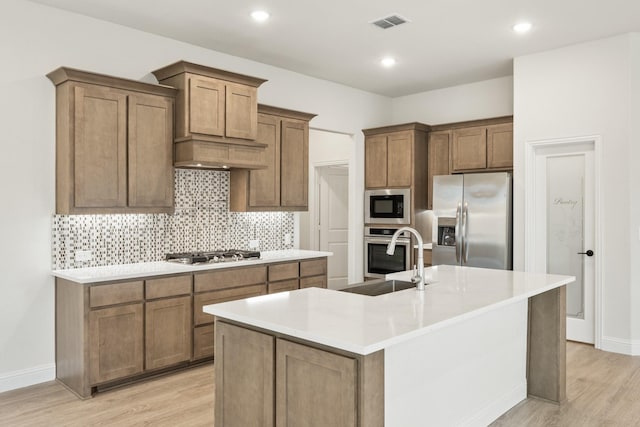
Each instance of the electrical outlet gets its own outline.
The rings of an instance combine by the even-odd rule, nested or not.
[[[291,234],[289,233],[285,233],[284,238],[284,244],[289,245],[287,244],[291,244]]]
[[[92,251],[90,250],[79,250],[75,252],[75,260],[78,261],[90,261],[92,258]]]
[[[259,240],[257,239],[253,239],[249,241],[249,249],[257,249],[259,246]]]

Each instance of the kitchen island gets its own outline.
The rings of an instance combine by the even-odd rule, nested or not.
[[[410,289],[374,297],[323,289],[307,289],[206,306],[203,311],[216,316],[216,425],[290,425],[305,419],[305,425],[360,426],[401,426],[486,425],[529,395],[561,403],[565,400],[565,285],[573,281],[574,277],[450,266],[426,268],[427,289],[423,292]],[[387,276],[407,281],[410,272]]]

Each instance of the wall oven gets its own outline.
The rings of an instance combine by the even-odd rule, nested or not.
[[[390,242],[393,234],[398,228],[387,228],[365,227],[364,244],[364,254],[365,262],[364,277],[383,277],[387,274],[409,270],[410,268],[411,244],[411,239],[408,232],[404,232],[398,237],[394,254],[390,256],[386,254],[387,246]]]
[[[365,190],[365,204],[364,208],[365,214],[365,224],[392,224],[409,225],[411,222],[410,211],[411,213],[410,189],[382,189],[378,190]]]

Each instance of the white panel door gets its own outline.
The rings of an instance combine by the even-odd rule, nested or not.
[[[332,252],[334,256],[328,257],[328,289],[337,289],[347,286],[348,280],[348,168],[330,166],[318,168],[318,176],[319,196],[318,201],[319,211],[318,222],[319,241],[319,250]]]

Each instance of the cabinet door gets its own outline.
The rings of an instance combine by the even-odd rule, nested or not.
[[[258,129],[257,142],[267,144],[263,155],[264,161],[267,165],[266,169],[251,170],[249,173],[249,207],[280,207],[280,120],[270,115],[258,114]]]
[[[277,338],[276,343],[276,426],[281,427],[296,425],[314,426],[350,427],[356,425],[356,400],[357,362],[353,359],[325,351]]]
[[[193,76],[189,78],[189,131],[192,133],[197,133],[216,136],[224,136],[225,116],[225,87],[224,82],[209,78]]]
[[[89,316],[89,370],[90,384],[93,385],[137,374],[143,372],[143,304],[139,303],[90,311]]]
[[[449,131],[442,131],[440,132],[433,132],[429,134],[428,141],[428,191],[428,205],[427,209],[432,209],[433,187],[433,176],[442,175],[448,175],[450,172],[450,167],[449,163],[450,159],[449,155],[451,132]]]
[[[413,155],[413,137],[411,132],[398,132],[389,135],[387,138],[387,153],[388,157],[387,164],[387,185],[389,188],[398,187],[408,187],[412,185],[413,166],[414,162]]]
[[[173,167],[173,99],[159,96],[137,94],[129,97],[129,113],[128,152],[129,156],[128,169],[129,184],[128,201],[129,207],[148,207],[169,208],[173,206],[173,190],[174,186]]]
[[[102,87],[75,87],[74,92],[75,101],[74,124],[74,206],[79,208],[116,207],[126,207],[126,199],[127,184],[127,96],[122,92]]]
[[[306,208],[308,205],[308,123],[296,120],[282,119],[281,124],[281,158],[280,162],[281,174],[281,206],[286,207],[297,207]]]
[[[257,89],[253,87],[232,83],[226,83],[226,93],[225,104],[226,108],[225,135],[228,137],[255,140],[257,135]]]
[[[512,123],[497,125],[487,127],[487,168],[513,168],[513,127]]]
[[[486,127],[475,127],[473,128],[459,129],[453,130],[452,153],[452,167],[453,171],[459,171],[479,169],[483,169],[487,167]]]
[[[192,348],[192,325],[191,321],[192,301],[190,296],[180,297],[147,302],[145,306],[145,363],[146,369],[156,369],[172,365],[181,362],[190,360]]]
[[[194,328],[193,339],[194,339],[193,346],[193,360],[197,360],[199,359],[213,357],[214,353],[214,325],[212,324],[206,325]]]
[[[368,137],[365,140],[365,188],[383,188],[387,187],[387,137],[384,135],[378,135],[374,136]]]
[[[272,427],[274,422],[274,338],[268,335],[224,323],[219,321],[216,325],[216,346],[217,350],[215,368],[216,391],[215,396],[215,426]]]

